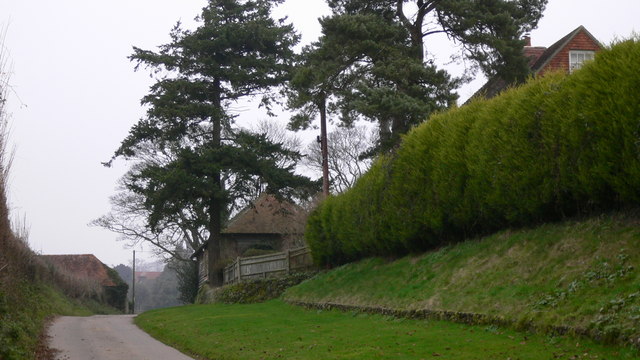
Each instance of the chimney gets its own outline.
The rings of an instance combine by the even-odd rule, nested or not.
[[[530,47],[531,45],[531,38],[529,33],[524,34],[523,40],[525,41],[524,47],[525,46]]]

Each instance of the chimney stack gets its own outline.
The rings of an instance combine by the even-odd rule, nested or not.
[[[525,33],[527,34],[524,34],[524,38],[523,39],[525,42],[524,46],[530,47],[531,45],[531,37],[529,33]]]

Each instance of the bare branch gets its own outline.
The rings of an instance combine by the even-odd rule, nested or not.
[[[370,148],[377,140],[375,132],[371,131],[365,126],[357,126],[352,128],[340,128],[328,134],[329,166],[329,178],[331,187],[334,192],[339,193],[343,192],[353,186],[356,180],[366,172],[371,164],[371,160],[361,160],[360,155]],[[320,174],[322,168],[322,158],[319,145],[316,141],[308,145],[303,164],[310,170]]]

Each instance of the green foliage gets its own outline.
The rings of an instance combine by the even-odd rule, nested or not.
[[[598,54],[595,60],[570,76],[551,74],[511,90],[492,100],[479,100],[463,107],[433,116],[429,121],[410,132],[394,155],[380,158],[349,192],[325,200],[311,217],[305,235],[317,263],[333,265],[368,256],[393,256],[422,251],[510,226],[521,226],[562,218],[568,215],[609,209],[636,204],[640,198],[640,157],[638,117],[640,106],[637,101],[640,76],[632,64],[640,55],[640,42],[628,39]]]
[[[260,304],[236,305],[217,304],[189,306],[152,311],[135,317],[136,324],[155,337],[196,358],[219,359],[298,359],[313,360],[336,359],[401,359],[412,360],[437,358],[463,360],[488,359],[515,359],[528,360],[551,359],[637,359],[636,353],[629,349],[602,346],[589,341],[562,336],[550,337],[517,332],[496,327],[472,326],[447,322],[404,319],[354,311],[344,312],[333,310],[310,310],[285,304],[279,301],[272,301]]]
[[[105,300],[108,305],[123,312],[125,311],[126,307],[128,289],[128,285],[123,283],[118,285],[114,286],[105,287]]]
[[[436,10],[440,24],[452,38],[466,45],[464,51],[467,57],[476,62],[481,69],[489,76],[499,75],[508,82],[524,80],[529,71],[526,58],[522,56],[522,35],[536,28],[548,1],[547,0],[485,1],[454,0],[441,2],[436,5]]]
[[[177,277],[179,297],[177,298],[184,304],[190,304],[194,303],[198,292],[199,278],[197,262],[191,261],[185,261],[173,260],[168,266],[174,271]]]
[[[402,135],[433,113],[453,105],[457,97],[453,91],[465,79],[453,79],[445,70],[439,70],[427,55],[436,56],[425,51],[425,40],[429,35],[443,33],[460,46],[461,56],[472,61],[473,67],[479,67],[490,77],[498,74],[507,82],[522,81],[528,74],[527,60],[522,54],[522,34],[536,27],[548,0],[489,1],[483,2],[464,0],[427,2],[423,1],[389,0],[366,1],[360,0],[329,0],[333,15],[322,19],[323,36],[317,46],[316,54],[325,54],[318,68],[334,70],[315,74],[323,85],[329,85],[330,91],[324,93],[335,97],[334,105],[341,112],[341,121],[350,125],[357,117],[378,123],[380,133],[379,142],[368,154],[381,153],[396,147]],[[294,118],[294,124],[299,123],[300,118]]]
[[[17,280],[8,287],[4,284],[0,284],[0,359],[22,360],[33,359],[39,340],[47,319],[54,315],[87,316],[93,314],[88,306],[91,300],[72,301],[59,291],[39,281]],[[106,308],[105,304],[100,304],[102,309]],[[112,307],[108,313],[115,313]]]
[[[36,337],[39,331],[38,326],[38,321],[31,321],[28,315],[33,315],[22,311],[19,311],[23,309],[12,309],[15,303],[15,299],[11,299],[8,295],[0,291],[0,358],[5,359],[27,359],[29,356],[28,350],[35,348],[35,343],[32,336]]]
[[[120,276],[117,271],[111,268],[105,266],[109,277],[115,284],[114,286],[106,286],[104,289],[105,300],[106,304],[110,306],[123,312],[126,310],[127,296],[129,286]]]
[[[202,298],[199,303],[245,304],[263,302],[280,297],[284,291],[315,275],[312,271],[307,273],[296,273],[280,278],[261,279],[250,281],[245,281],[235,284],[228,285],[214,289],[209,299]]]
[[[292,197],[305,197],[307,191],[313,192],[317,186],[307,178],[293,173],[301,154],[267,138],[265,134],[251,133],[233,126],[235,115],[230,106],[240,99],[262,95],[262,103],[269,111],[274,88],[283,84],[288,78],[293,56],[293,47],[299,40],[292,27],[271,17],[272,6],[282,1],[210,0],[202,10],[196,30],[184,30],[179,23],[171,32],[171,41],[152,51],[135,48],[130,58],[138,67],[146,67],[157,77],[148,94],[140,101],[148,108],[146,116],[135,125],[116,151],[112,160],[119,157],[136,161],[121,182],[125,194],[116,203],[115,216],[98,219],[97,224],[130,237],[135,241],[145,241],[175,257],[179,256],[172,250],[183,246],[195,250],[206,241],[212,241],[210,260],[218,264],[220,234],[227,216],[234,208],[254,199],[263,192]],[[218,277],[211,275],[211,281],[216,281]],[[137,224],[141,216],[143,224]]]
[[[371,144],[382,150],[387,150],[398,142],[400,136],[432,112],[450,106],[457,97],[452,91],[460,83],[442,70],[438,70],[432,62],[424,62],[422,56],[417,56],[411,46],[406,45],[407,32],[400,24],[375,14],[339,14],[321,19],[323,34],[319,41],[304,49],[301,59],[293,75],[288,106],[301,111],[291,120],[290,127],[295,129],[308,127],[311,120],[318,113],[340,114],[342,123],[350,127],[359,117],[379,123],[381,137],[379,144]]]

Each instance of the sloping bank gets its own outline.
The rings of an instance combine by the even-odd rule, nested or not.
[[[555,333],[571,333],[587,336],[603,342],[640,345],[640,211],[626,211],[591,218],[544,225],[528,230],[504,231],[491,236],[445,247],[419,256],[408,256],[395,261],[372,258],[349,264],[321,274],[287,291],[283,300],[294,304],[320,308],[336,308],[350,311],[357,310],[413,318],[434,318],[474,324],[492,324]]]

